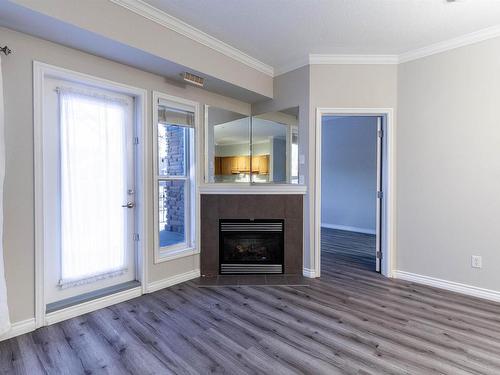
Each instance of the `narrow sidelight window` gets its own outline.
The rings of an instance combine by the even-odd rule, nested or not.
[[[174,103],[167,103],[160,100],[158,104],[158,121],[156,130],[157,138],[157,166],[156,170],[157,210],[157,244],[160,258],[192,248],[193,244],[192,237],[192,219],[191,215],[193,204],[193,198],[192,189],[194,185],[192,181],[194,177],[194,133],[195,117],[194,110],[187,109],[182,105],[178,106]]]

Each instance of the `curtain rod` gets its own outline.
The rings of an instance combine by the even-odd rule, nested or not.
[[[1,53],[2,51],[6,56],[12,53],[12,50],[7,46],[3,46],[5,47],[1,47],[0,49]]]

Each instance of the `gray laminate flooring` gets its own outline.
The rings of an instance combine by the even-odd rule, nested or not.
[[[194,282],[187,282],[73,319],[0,343],[0,374],[204,374],[215,373],[238,374],[481,374],[500,374],[500,304],[490,302],[403,281],[387,279],[369,269],[364,262],[355,262],[343,253],[324,251],[322,277],[305,286],[258,286],[198,287]]]
[[[370,270],[375,270],[375,256],[376,236],[371,234],[367,234],[347,231],[321,227],[321,248],[322,254],[327,253],[334,254],[334,259],[341,259],[347,262],[347,261]]]

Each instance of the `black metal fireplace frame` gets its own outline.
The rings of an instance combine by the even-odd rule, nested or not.
[[[254,224],[265,223],[280,223],[282,228],[280,232],[273,232],[276,233],[280,233],[279,242],[280,240],[280,245],[283,251],[280,253],[281,258],[279,263],[274,263],[262,262],[262,264],[277,265],[282,265],[281,272],[269,272],[269,274],[284,274],[285,270],[285,258],[284,254],[285,250],[284,242],[285,236],[285,219],[219,219],[219,274],[230,275],[240,275],[244,274],[251,275],[257,275],[267,274],[264,272],[222,272],[222,268],[224,256],[224,244],[223,237],[225,232],[222,231],[222,225],[225,223],[250,223]],[[262,233],[262,231],[245,231],[245,233]],[[235,262],[226,262],[229,264],[238,264]],[[241,263],[253,264],[250,262],[246,262],[242,261]]]

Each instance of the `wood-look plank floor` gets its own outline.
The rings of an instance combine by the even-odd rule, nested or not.
[[[0,343],[0,374],[38,374],[297,374],[500,374],[500,304],[464,296],[398,280],[387,279],[372,271],[370,265],[345,251],[331,252],[333,244],[326,242],[323,257],[322,277],[306,287],[282,286],[262,286],[200,287],[188,282],[76,318]]]
[[[321,227],[321,249],[323,254],[328,253],[333,253],[336,257],[364,267],[369,270],[375,270],[376,235],[373,235],[353,232]]]

